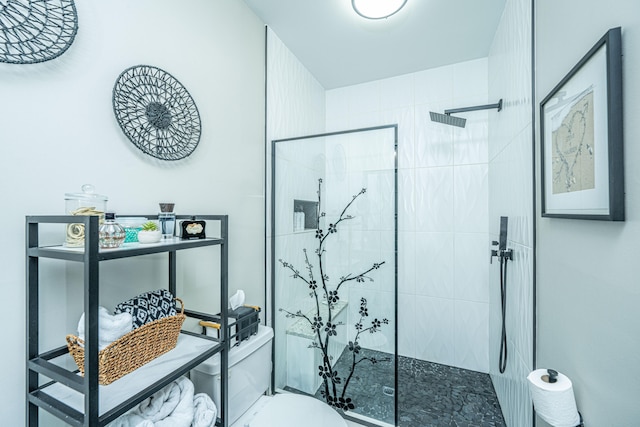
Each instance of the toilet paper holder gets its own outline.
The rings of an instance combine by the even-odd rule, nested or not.
[[[547,375],[542,375],[541,378],[544,381],[548,383],[553,383],[557,382],[558,372],[552,369],[547,369]]]
[[[549,383],[553,383],[557,382],[558,374],[559,373],[555,370],[551,369],[547,369],[547,375],[542,375],[540,378],[545,382]],[[581,411],[578,411],[579,419],[579,423],[576,427],[584,427],[583,417],[582,416],[580,412]]]

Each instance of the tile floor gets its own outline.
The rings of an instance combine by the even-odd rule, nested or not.
[[[481,373],[401,356],[398,361],[399,372],[398,383],[398,427],[506,427],[489,375]],[[350,382],[347,395],[355,402],[356,407],[353,412],[393,425],[394,421],[394,405],[393,356],[369,350],[362,350],[361,356],[378,358],[378,363],[361,362],[356,369],[356,373]],[[344,379],[348,376],[351,353],[346,350],[336,364],[335,368]]]

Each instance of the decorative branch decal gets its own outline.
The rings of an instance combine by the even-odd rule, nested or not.
[[[314,335],[314,339],[309,347],[322,353],[322,364],[318,366],[318,374],[323,381],[321,393],[328,404],[337,409],[347,411],[355,408],[355,403],[346,395],[349,384],[355,373],[357,366],[364,362],[374,364],[380,361],[374,357],[362,357],[359,341],[361,334],[379,332],[382,326],[389,323],[387,319],[374,319],[369,326],[365,328],[364,321],[369,315],[366,298],[360,299],[359,321],[355,324],[356,334],[353,340],[349,342],[347,348],[351,353],[351,365],[345,381],[332,366],[332,358],[329,354],[329,346],[332,338],[337,336],[339,327],[344,326],[342,322],[335,322],[337,304],[340,300],[340,291],[343,285],[351,281],[358,283],[373,282],[373,278],[368,275],[384,265],[385,261],[373,263],[371,267],[357,274],[350,273],[340,277],[336,285],[331,287],[323,257],[326,253],[325,246],[328,238],[338,232],[342,223],[356,218],[346,213],[355,201],[366,193],[365,187],[348,202],[335,223],[330,223],[325,234],[320,222],[326,215],[321,209],[321,193],[322,179],[318,179],[318,218],[316,228],[316,237],[318,244],[315,253],[318,258],[318,274],[314,275],[314,267],[309,259],[307,249],[303,249],[306,274],[302,275],[296,267],[285,260],[279,259],[282,267],[290,271],[291,277],[306,284],[310,290],[309,296],[315,300],[315,309],[312,315],[305,315],[300,310],[293,312],[281,308],[280,311],[286,313],[286,317],[304,319],[309,325]],[[327,302],[327,317],[323,318],[320,309],[322,300]],[[341,391],[337,386],[342,385]]]

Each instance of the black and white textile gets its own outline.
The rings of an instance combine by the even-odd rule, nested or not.
[[[132,325],[134,329],[156,320],[169,316],[173,316],[177,314],[175,298],[170,291],[163,289],[150,291],[137,296],[127,301],[118,304],[115,308],[115,314],[123,313],[125,312],[131,314],[132,318]]]

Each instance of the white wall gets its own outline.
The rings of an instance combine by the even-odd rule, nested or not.
[[[33,65],[0,64],[0,110],[3,152],[0,158],[0,193],[3,199],[2,222],[6,225],[0,248],[2,272],[0,279],[6,302],[2,315],[7,346],[2,358],[5,367],[0,394],[0,416],[4,425],[23,425],[25,412],[24,381],[25,347],[24,216],[28,214],[64,214],[64,193],[78,191],[83,183],[93,183],[99,193],[109,196],[108,209],[125,213],[156,213],[159,201],[174,200],[177,212],[230,214],[230,288],[245,288],[248,300],[262,303],[264,296],[264,26],[242,2],[218,2],[191,0],[179,5],[169,0],[115,0],[108,2],[78,2],[79,30],[75,42],[65,54],[50,62]],[[200,111],[203,132],[199,146],[189,158],[175,162],[156,161],[138,151],[121,132],[112,112],[111,91],[116,78],[126,67],[141,64],[156,65],[176,77],[192,95]],[[66,286],[67,264],[60,261],[47,261],[42,264],[42,275],[44,346],[63,346],[65,333],[73,333],[82,308],[76,304],[75,285]],[[165,285],[147,281],[131,268],[130,283],[142,282],[128,292]],[[63,231],[50,233],[51,240],[63,239]],[[112,301],[121,297],[106,291],[105,299]],[[108,279],[108,264],[101,268]],[[69,278],[76,277],[72,266]]]
[[[488,110],[467,114],[467,128],[455,128],[430,121],[428,112],[487,103],[487,60],[482,59],[327,91],[327,130],[331,131],[398,123],[399,235],[398,287],[399,297],[399,330],[399,351],[401,355],[485,372],[489,370],[488,333],[489,305],[488,282],[488,204],[487,126]]]
[[[587,426],[629,426],[638,424],[638,397],[640,393],[640,333],[638,263],[640,224],[640,169],[636,164],[640,156],[640,145],[636,142],[640,136],[640,109],[636,99],[640,89],[640,20],[640,3],[634,0],[614,0],[609,2],[569,0],[565,1],[541,0],[536,2],[536,106],[602,36],[610,28],[622,26],[624,154],[626,205],[626,221],[617,223],[594,221],[538,218],[537,306],[538,310],[537,367],[558,369],[572,380],[578,406]],[[541,421],[537,425],[547,425]]]
[[[500,268],[496,258],[490,268],[490,373],[507,425],[517,427],[529,426],[532,422],[531,405],[525,376],[533,369],[533,258],[534,254],[533,225],[532,126],[531,1],[510,1],[506,2],[505,9],[496,33],[489,56],[489,95],[492,100],[503,98],[504,107],[501,112],[491,116],[489,123],[489,229],[491,240],[499,240],[500,216],[509,216],[508,247],[513,250],[513,261],[509,261],[506,282],[506,294],[507,362],[505,372],[501,374],[498,369],[501,331]]]

